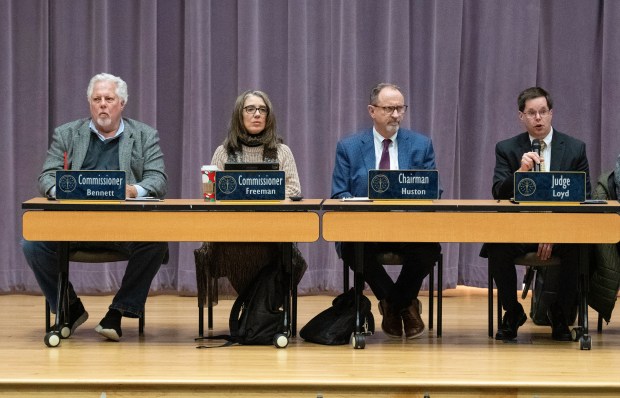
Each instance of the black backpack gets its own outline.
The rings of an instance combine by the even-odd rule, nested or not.
[[[282,308],[284,303],[284,291],[282,287],[284,275],[278,263],[271,263],[261,269],[258,274],[248,286],[239,294],[232,307],[229,319],[230,335],[207,336],[202,338],[206,340],[217,339],[223,339],[227,341],[223,346],[228,346],[233,344],[252,345],[268,345],[273,344],[275,335],[283,332],[284,318],[284,312]],[[197,348],[210,348],[207,346],[200,346]]]
[[[355,305],[355,291],[352,287],[350,290],[336,297],[332,302],[332,306],[323,311],[310,320],[300,331],[300,337],[307,341],[320,344],[329,345],[341,345],[349,343],[351,336],[355,329],[355,320],[356,316]],[[363,334],[373,334],[375,329],[374,318],[371,311],[371,304],[369,299],[362,295],[360,298],[360,309]]]
[[[551,324],[547,316],[547,311],[551,304],[555,302],[559,288],[559,273],[563,271],[561,267],[540,267],[536,270],[535,281],[532,293],[530,312],[530,317],[536,325],[549,326]],[[573,325],[577,317],[578,307],[578,303],[575,303],[569,314],[565,314],[569,325]]]

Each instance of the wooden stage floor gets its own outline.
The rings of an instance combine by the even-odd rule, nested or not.
[[[220,397],[233,395],[241,397],[264,396],[297,397],[471,397],[478,396],[517,397],[620,396],[620,330],[615,323],[604,326],[603,334],[595,333],[595,312],[590,312],[593,336],[592,351],[580,351],[577,343],[562,343],[551,341],[549,327],[535,326],[530,320],[520,329],[517,343],[497,342],[487,337],[486,289],[459,288],[445,291],[443,337],[438,339],[433,332],[410,342],[390,340],[380,331],[368,338],[365,350],[355,350],[348,346],[319,346],[294,337],[287,349],[277,349],[272,346],[239,346],[204,350],[196,349],[197,309],[195,297],[167,295],[152,296],[147,303],[145,336],[138,336],[137,320],[123,318],[123,340],[119,343],[104,341],[93,329],[104,314],[111,298],[107,296],[83,296],[83,301],[90,314],[89,320],[57,348],[47,348],[43,341],[43,297],[24,295],[0,295],[3,316],[0,321],[0,395],[27,397],[61,396],[74,397]],[[303,325],[314,315],[331,304],[331,296],[304,296],[299,299],[299,326]],[[232,301],[222,300],[215,310],[215,334],[226,333],[228,314]],[[371,297],[378,327],[380,320],[375,299]],[[426,319],[427,297],[422,297]]]

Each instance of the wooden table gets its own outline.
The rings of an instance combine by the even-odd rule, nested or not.
[[[363,242],[437,242],[534,243],[545,242],[582,244],[597,243],[616,243],[620,241],[620,203],[613,201],[598,205],[534,203],[530,204],[516,204],[509,201],[481,200],[388,201],[378,201],[368,202],[331,199],[323,202],[322,235],[326,241],[337,241],[356,242],[356,270],[361,273]],[[587,309],[587,263],[585,254],[580,257],[581,280],[580,322],[584,332],[579,342],[582,349],[588,349],[590,338],[588,334]],[[530,228],[535,219],[537,229]]]
[[[23,237],[28,241],[59,241],[59,293],[63,296],[58,299],[59,308],[63,302],[68,278],[68,242],[79,241],[115,241],[260,242],[282,242],[284,271],[290,276],[286,280],[284,308],[285,316],[283,333],[277,346],[287,346],[290,333],[291,263],[293,242],[313,242],[319,239],[319,217],[318,212],[322,199],[306,199],[296,202],[288,200],[272,202],[206,202],[201,199],[168,199],[161,201],[88,201],[55,201],[42,198],[35,198],[22,203],[23,215]],[[57,307],[55,329],[46,335],[45,343],[53,347],[60,343],[58,336],[64,320],[58,315],[63,312]]]

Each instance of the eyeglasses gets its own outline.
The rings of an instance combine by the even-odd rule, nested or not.
[[[370,105],[376,108],[381,108],[386,115],[391,115],[395,110],[400,115],[404,114],[408,108],[408,106],[407,105],[393,106],[382,106],[374,105]]]
[[[269,111],[266,107],[258,107],[251,105],[247,106],[242,109],[248,114],[253,115],[258,111],[260,115],[267,115]]]
[[[548,109],[544,109],[539,111],[534,111],[532,110],[527,112],[523,112],[524,115],[529,119],[535,119],[539,114],[540,118],[544,118],[550,115],[552,111]]]

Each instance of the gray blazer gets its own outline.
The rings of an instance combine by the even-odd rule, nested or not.
[[[159,145],[158,131],[145,124],[128,118],[123,118],[125,128],[120,137],[119,146],[119,161],[120,169],[126,171],[127,184],[138,184],[148,191],[149,196],[163,198],[167,191],[167,179],[162,152]],[[55,171],[64,169],[64,153],[67,153],[69,168],[73,170],[80,170],[84,161],[89,145],[91,134],[89,127],[90,118],[86,118],[67,123],[56,128],[40,175],[38,179],[38,185],[41,195],[45,196],[55,184]]]

